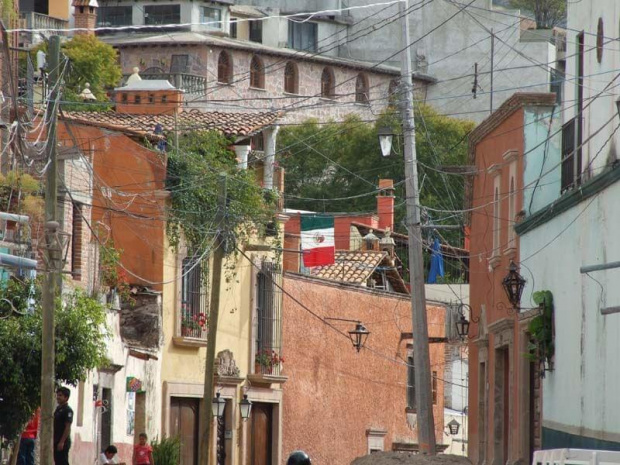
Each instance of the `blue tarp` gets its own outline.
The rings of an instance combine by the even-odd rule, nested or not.
[[[427,280],[427,284],[437,284],[437,276],[444,277],[444,263],[440,248],[440,243],[438,238],[435,238],[432,247],[432,251],[430,265],[430,269]]]

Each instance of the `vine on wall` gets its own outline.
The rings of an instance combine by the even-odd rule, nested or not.
[[[530,336],[529,350],[527,355],[530,360],[541,363],[541,376],[544,376],[545,372],[553,370],[553,361],[555,352],[554,337],[554,307],[552,291],[544,290],[533,293],[533,301],[540,307],[540,313],[530,321],[528,328]]]

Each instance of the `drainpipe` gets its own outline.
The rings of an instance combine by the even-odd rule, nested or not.
[[[250,145],[235,145],[234,148],[236,154],[236,158],[238,162],[238,169],[246,170],[248,166],[248,159],[249,153],[251,149]]]
[[[4,253],[0,253],[0,266],[5,266],[17,268],[36,269],[37,265],[37,261],[35,260],[26,258]]]
[[[276,143],[279,126],[276,125],[264,131],[265,137],[265,145],[264,170],[263,179],[263,188],[271,190],[274,188],[274,169],[275,163]]]

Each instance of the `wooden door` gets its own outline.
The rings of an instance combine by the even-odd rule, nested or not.
[[[102,391],[102,399],[104,408],[102,410],[100,431],[101,439],[101,445],[100,443],[101,450],[105,450],[108,446],[112,444],[112,393],[111,389],[103,388]]]
[[[172,397],[170,411],[171,436],[179,436],[181,441],[181,458],[180,465],[198,465],[199,405],[199,399],[191,398]]]
[[[272,452],[272,427],[273,421],[272,414],[273,410],[271,404],[261,403],[253,403],[248,430],[248,442],[246,450],[247,458],[247,465],[271,465],[273,457]]]

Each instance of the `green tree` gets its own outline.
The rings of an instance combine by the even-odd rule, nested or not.
[[[359,118],[351,116],[341,123],[329,123],[322,126],[312,119],[299,126],[286,128],[279,135],[280,164],[286,169],[286,207],[321,212],[376,212],[376,187],[380,178],[393,179],[396,185],[396,198],[405,199],[403,147],[398,117],[386,114],[374,125],[362,122]],[[467,163],[467,134],[475,127],[473,123],[440,115],[429,106],[419,105],[415,111],[417,152],[422,205],[438,209],[459,209],[463,208],[464,180],[461,176],[440,174],[437,170],[438,165],[462,165]],[[380,153],[377,128],[385,125],[391,126],[396,134],[393,153],[390,157],[383,158]],[[404,233],[405,206],[403,201],[397,200],[395,210],[395,229]],[[446,220],[452,224],[459,221],[459,217]],[[439,221],[438,215],[431,212],[433,219]]]
[[[109,102],[107,91],[119,85],[122,77],[122,73],[117,58],[117,50],[93,36],[85,35],[76,35],[71,39],[61,44],[61,51],[69,60],[69,65],[65,75],[63,95],[63,100],[73,102],[81,102],[79,95],[84,88],[86,83],[90,83],[90,89],[97,98],[97,102]],[[41,49],[47,53],[47,43],[43,43],[31,51],[31,58],[36,61],[36,52]],[[100,109],[102,106],[80,105],[80,109]],[[61,73],[64,67],[61,65]]]
[[[550,29],[562,23],[566,19],[567,0],[510,0],[510,7],[517,8],[533,13],[535,19],[537,28],[540,29]]]
[[[255,170],[238,170],[235,155],[229,148],[231,141],[215,131],[193,131],[180,136],[179,152],[173,151],[169,153],[168,164],[167,187],[171,194],[167,226],[168,237],[173,246],[178,245],[182,236],[189,249],[197,254],[211,246],[217,229],[225,228],[237,243],[243,242],[254,232],[266,227],[273,219],[275,211],[275,197],[271,191],[265,191],[258,183]],[[225,224],[216,224],[218,209],[219,173],[227,173],[227,205],[225,215]]]
[[[0,435],[9,438],[16,438],[35,410],[40,405],[41,387],[41,343],[42,325],[41,308],[39,304],[29,305],[31,301],[40,302],[38,284],[31,282],[23,282],[12,279],[0,286]],[[107,337],[105,326],[105,309],[97,300],[90,297],[80,290],[75,290],[67,295],[62,303],[58,300],[55,311],[56,325],[56,379],[59,384],[75,385],[86,378],[88,371],[105,364],[105,344]]]

